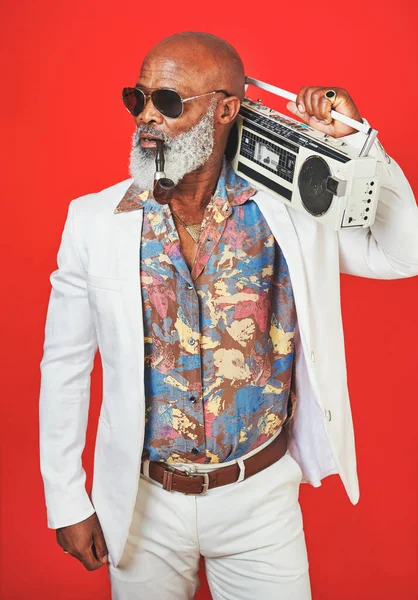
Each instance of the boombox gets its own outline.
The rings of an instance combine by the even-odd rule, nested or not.
[[[366,138],[359,153],[344,141],[327,135],[307,125],[263,105],[260,100],[254,101],[246,98],[242,103],[235,127],[228,143],[228,155],[237,174],[295,209],[303,211],[319,222],[336,230],[353,227],[368,227],[373,223],[379,195],[381,162],[368,154],[378,132],[364,124],[332,111],[331,116],[364,133]],[[293,101],[297,100],[296,95],[266,83],[247,77],[245,82]]]

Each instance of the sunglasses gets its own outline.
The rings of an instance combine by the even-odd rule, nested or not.
[[[185,102],[202,97],[219,93],[224,93],[228,98],[232,95],[224,90],[217,90],[202,94],[193,96],[186,98],[182,98],[176,90],[164,88],[159,88],[154,90],[149,94],[145,94],[142,90],[135,87],[124,87],[122,91],[122,100],[129,113],[136,117],[143,111],[150,97],[157,111],[162,115],[169,118],[175,119],[179,117],[183,114]]]

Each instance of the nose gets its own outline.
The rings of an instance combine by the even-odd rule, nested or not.
[[[141,113],[136,117],[135,116],[135,120],[137,127],[141,123],[146,123],[146,124],[150,123],[163,124],[163,117],[155,107],[152,101],[150,96],[147,96],[146,98],[144,107]]]

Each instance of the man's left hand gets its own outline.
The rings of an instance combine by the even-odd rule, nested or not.
[[[297,96],[296,102],[289,102],[286,108],[298,118],[314,128],[324,133],[337,138],[358,132],[355,129],[340,122],[335,120],[331,116],[331,110],[338,112],[362,123],[363,122],[356,106],[347,91],[342,88],[331,86],[326,87],[312,86],[304,86],[300,90]],[[325,95],[328,90],[333,90],[337,93],[331,101]]]

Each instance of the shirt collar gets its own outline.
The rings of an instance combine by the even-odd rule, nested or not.
[[[221,172],[219,177],[216,192],[215,190],[214,198],[218,198],[222,197],[226,199],[230,207],[244,204],[249,198],[255,194],[256,190],[250,183],[235,173],[231,165],[224,156]]]
[[[249,198],[255,194],[256,190],[251,184],[237,174],[224,156],[220,174],[218,181],[216,190],[213,198],[221,212],[229,213],[232,206],[236,206],[244,204]],[[155,203],[149,190],[143,188],[134,181],[126,192],[114,211],[115,214],[144,208],[145,203]]]
[[[135,181],[130,186],[117,206],[114,211],[115,214],[132,211],[144,207],[145,201],[146,203],[150,196],[150,190],[144,189],[139,186]]]

